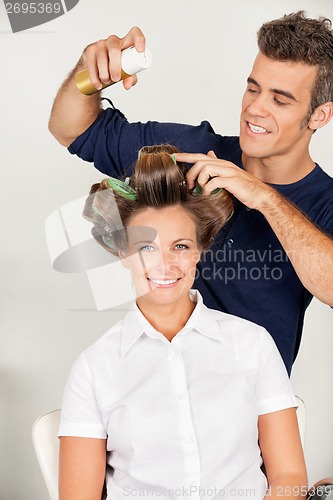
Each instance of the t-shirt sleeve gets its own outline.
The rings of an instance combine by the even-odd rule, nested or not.
[[[259,364],[257,377],[256,390],[258,413],[260,415],[292,407],[297,407],[297,403],[293,393],[290,380],[287,371],[280,354],[272,338],[265,329],[262,329],[260,334],[258,348],[259,346],[258,364]]]
[[[58,436],[70,436],[96,438],[107,438],[107,434],[102,419],[101,413],[97,405],[94,390],[92,374],[86,359],[85,353],[82,353],[72,367],[64,392],[61,409],[61,418]]]
[[[318,226],[326,235],[332,239],[333,239],[333,200],[329,200],[326,205],[322,210],[320,216],[320,222]]]
[[[105,174],[119,178],[132,173],[132,168],[137,158],[139,150],[144,146],[165,143],[172,144],[184,152],[199,152],[206,153],[211,149],[215,150],[220,137],[215,134],[210,124],[205,120],[198,126],[184,124],[166,123],[161,123],[154,121],[149,121],[145,123],[138,122],[130,123],[118,109],[106,108],[90,127],[76,139],[68,148],[69,152],[78,156],[84,160],[93,163],[96,168]]]

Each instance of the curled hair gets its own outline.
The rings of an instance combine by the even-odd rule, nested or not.
[[[314,110],[319,106],[327,102],[333,101],[333,40],[332,23],[329,19],[322,17],[315,19],[307,18],[303,10],[282,17],[266,23],[262,25],[258,32],[258,44],[260,52],[269,58],[281,61],[291,61],[304,63],[318,68],[316,80],[312,90],[311,101],[309,111],[307,118],[309,119]]]
[[[196,195],[187,187],[185,175],[186,167],[184,163],[179,162],[175,164],[174,160],[170,155],[180,151],[173,146],[164,143],[163,145],[151,146],[142,148],[138,159],[135,165],[133,175],[130,180],[129,186],[136,191],[136,199],[129,199],[122,196],[116,191],[109,188],[108,179],[92,186],[83,211],[83,216],[93,223],[92,234],[97,241],[110,252],[116,254],[127,249],[126,232],[123,228],[127,227],[132,216],[149,207],[157,209],[177,205],[185,209],[194,222],[196,227],[197,244],[203,250],[207,250],[218,232],[232,215],[233,211],[233,196],[225,190],[220,190],[217,194],[205,195]]]

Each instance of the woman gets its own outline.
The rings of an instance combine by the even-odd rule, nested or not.
[[[138,497],[174,499],[179,498],[302,498],[306,491],[306,474],[295,410],[295,401],[284,365],[270,335],[261,327],[240,318],[206,308],[198,291],[191,290],[200,254],[208,249],[214,237],[232,214],[232,198],[225,190],[217,190],[209,196],[201,195],[200,185],[193,192],[186,187],[184,165],[176,163],[173,146],[161,145],[142,149],[129,185],[109,178],[93,186],[84,210],[84,216],[93,222],[92,234],[106,249],[117,254],[131,271],[137,297],[136,302],[126,316],[80,356],[73,367],[64,393],[60,431],[60,500],[100,500],[106,477],[107,498],[113,500]],[[267,478],[262,471],[263,461]]]

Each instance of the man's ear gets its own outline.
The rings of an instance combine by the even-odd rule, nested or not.
[[[311,116],[310,120],[309,125],[308,125],[311,130],[316,130],[323,127],[324,126],[332,119],[333,113],[333,104],[332,102],[328,102],[324,104],[317,107]]]

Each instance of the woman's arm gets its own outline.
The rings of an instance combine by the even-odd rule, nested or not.
[[[106,468],[106,439],[72,437],[62,436],[60,440],[59,475],[59,500],[101,500]]]
[[[308,487],[306,470],[295,408],[289,408],[287,409],[265,414],[259,416],[258,424],[259,432],[259,441],[269,486],[265,499],[269,500],[278,499],[300,499],[306,497]]]

